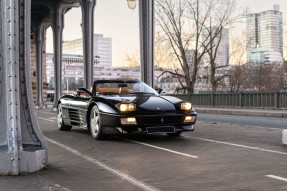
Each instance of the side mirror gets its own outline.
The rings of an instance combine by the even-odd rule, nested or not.
[[[161,96],[162,93],[166,93],[165,89],[164,88],[160,88],[158,91],[158,92]]]
[[[92,93],[87,90],[88,89],[82,88],[78,88],[77,91],[77,95],[81,94],[79,93],[84,93],[90,96],[91,97],[92,97]]]

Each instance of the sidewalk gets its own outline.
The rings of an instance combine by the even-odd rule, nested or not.
[[[232,115],[250,116],[267,117],[286,118],[287,118],[287,110],[279,110],[261,109],[250,109],[242,108],[244,109],[236,108],[222,108],[208,107],[194,106],[194,109],[199,113],[215,114]]]

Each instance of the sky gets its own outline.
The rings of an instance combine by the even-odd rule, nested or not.
[[[113,66],[120,66],[127,65],[125,58],[127,53],[134,53],[140,49],[139,30],[139,23],[138,8],[134,10],[130,10],[127,5],[127,0],[97,0],[97,4],[95,8],[95,15],[94,32],[98,34],[104,34],[105,37],[112,37],[112,60]],[[280,11],[283,12],[283,22],[287,25],[285,18],[287,18],[287,0],[237,0],[238,7],[248,7],[251,13],[259,12],[272,9],[274,4],[280,4]],[[81,22],[81,8],[74,8],[65,15],[65,25],[63,33],[63,40],[66,41],[81,38],[82,36],[80,24]],[[53,50],[52,31],[50,27],[47,31],[47,52],[52,54]],[[284,32],[287,28],[285,26]]]

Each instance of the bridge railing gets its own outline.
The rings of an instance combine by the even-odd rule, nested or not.
[[[168,94],[171,96],[177,97],[183,100],[188,101],[192,101],[194,105],[198,106],[231,107],[235,107],[258,108],[287,108],[287,92],[269,92],[259,93],[261,92],[250,93],[245,92],[243,93],[217,93],[195,94]]]

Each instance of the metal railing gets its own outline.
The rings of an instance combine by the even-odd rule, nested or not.
[[[226,107],[236,107],[259,108],[287,108],[287,92],[281,92],[253,93],[248,93],[218,93],[196,94],[168,94],[181,99],[185,101],[192,101],[194,105],[199,106],[203,106]]]

